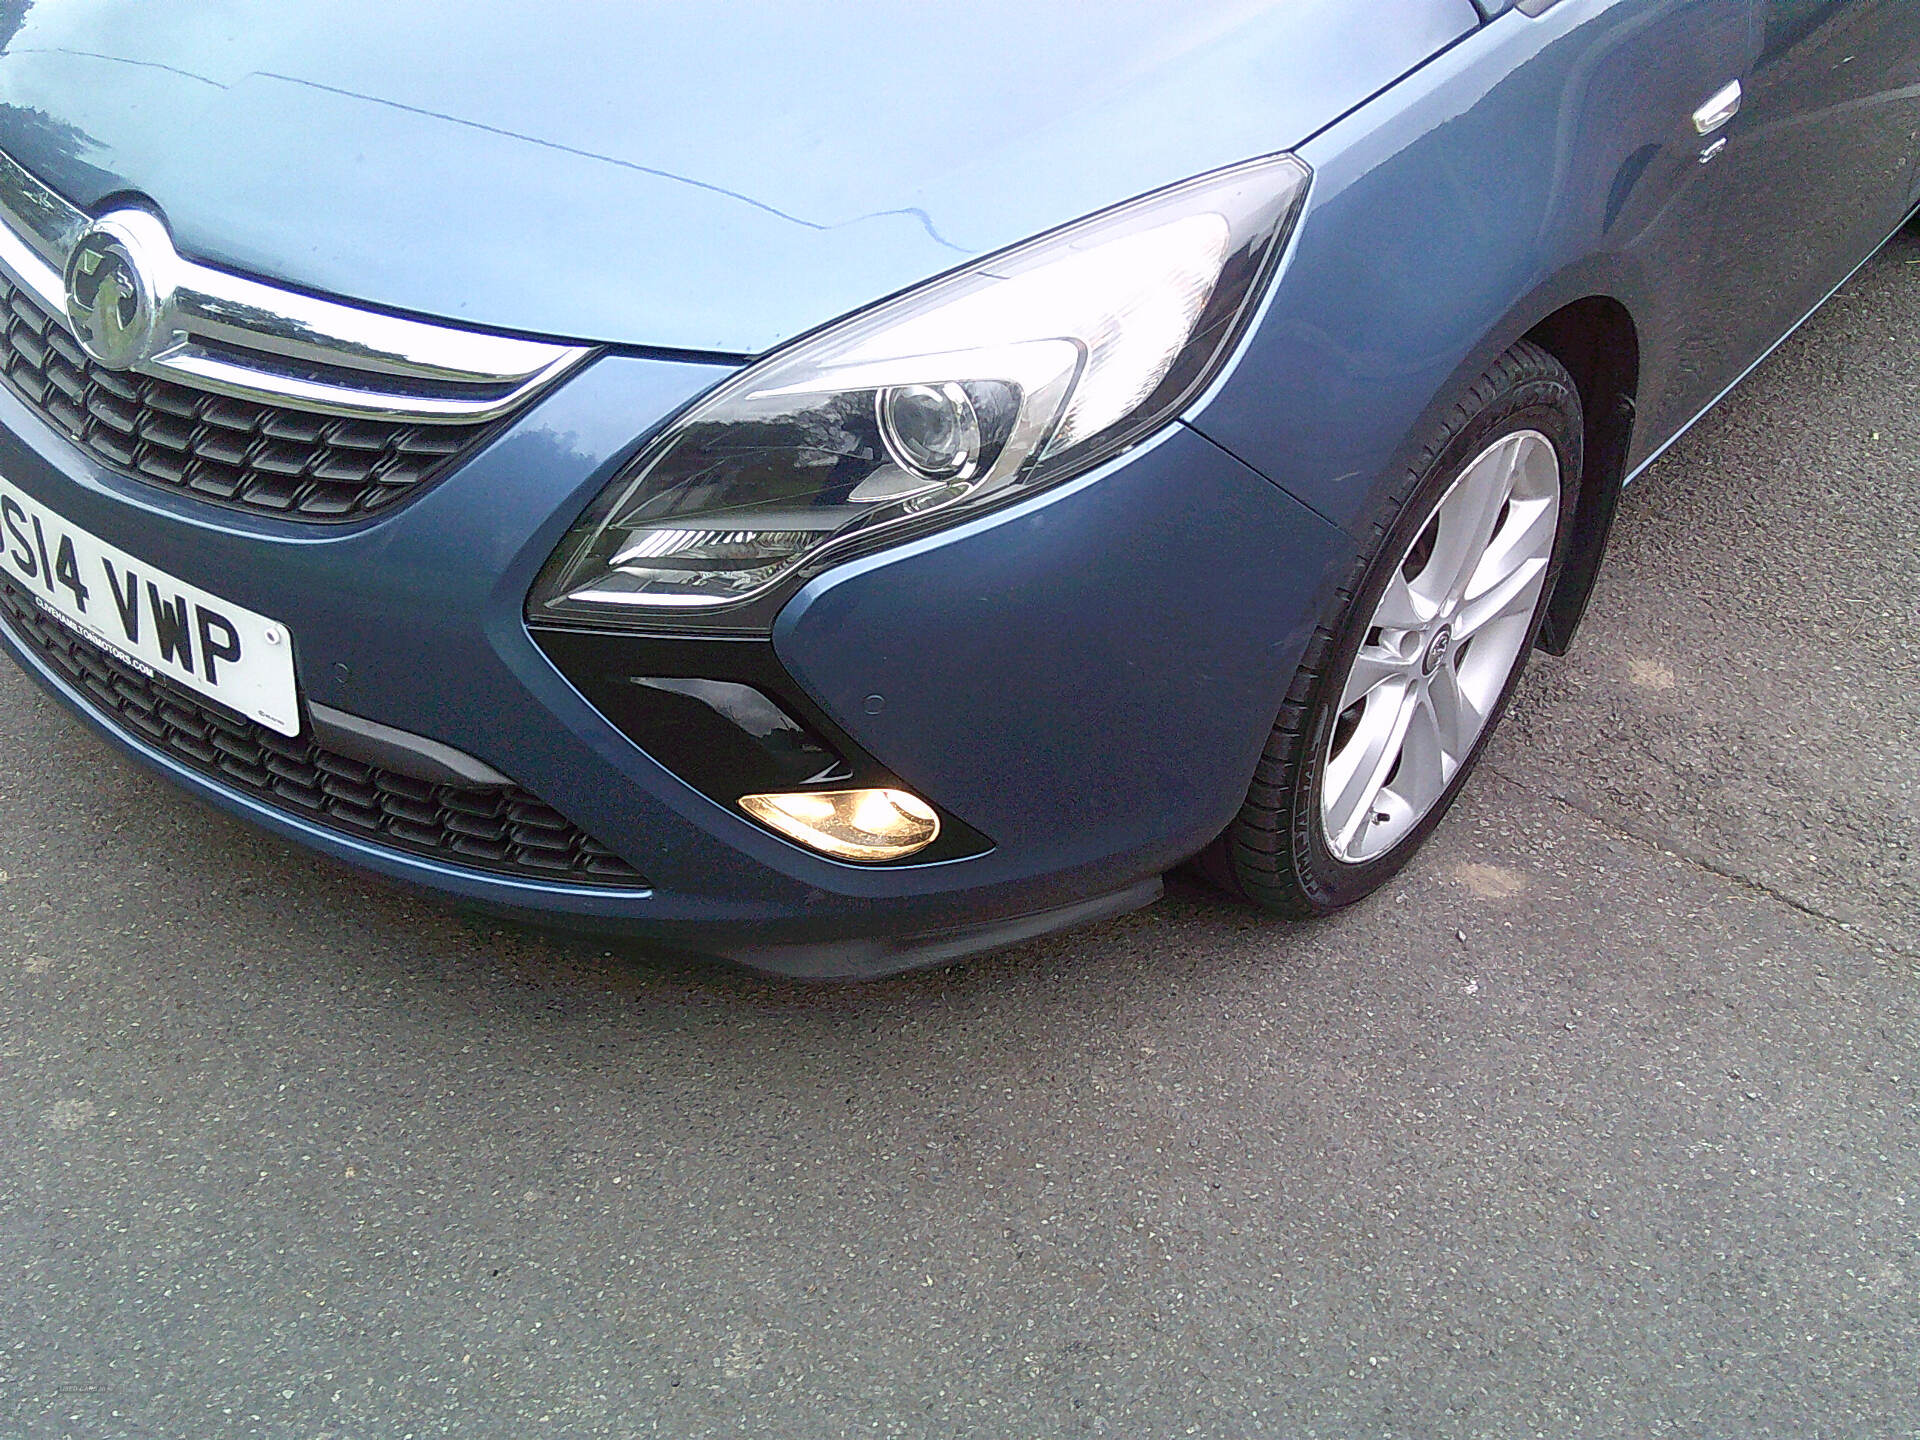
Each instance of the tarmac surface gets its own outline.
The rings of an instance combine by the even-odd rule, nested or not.
[[[378,888],[198,807],[98,744],[8,666],[0,687],[0,1437],[847,1436],[1920,1436],[1920,378],[1920,239],[1902,237],[1629,492],[1595,606],[1569,659],[1541,658],[1469,794],[1398,885],[1330,923],[1277,924],[1182,882],[1154,909],[940,972],[862,987],[792,986],[501,931]]]

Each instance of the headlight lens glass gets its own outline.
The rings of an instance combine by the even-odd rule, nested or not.
[[[962,269],[800,340],[738,373],[668,428],[576,523],[542,574],[529,604],[531,618],[587,620],[648,628],[765,628],[778,604],[822,564],[883,535],[954,521],[1085,470],[1166,423],[1213,377],[1241,332],[1307,189],[1308,170],[1289,155],[1244,164],[1134,201]]]

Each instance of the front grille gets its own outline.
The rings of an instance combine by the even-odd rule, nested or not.
[[[136,738],[226,785],[306,820],[390,847],[475,869],[532,879],[618,887],[644,887],[647,883],[632,867],[532,795],[522,789],[430,783],[371,766],[323,748],[307,738],[290,739],[256,723],[219,710],[165,679],[147,676],[43,613],[27,593],[0,577],[0,610],[15,634],[95,704],[99,713]]]
[[[415,492],[498,429],[497,424],[434,424],[338,418],[298,409],[231,398],[157,378],[106,369],[86,356],[60,319],[53,317],[33,295],[0,271],[0,318],[5,325],[0,374],[17,395],[94,459],[135,477],[236,508],[309,521],[337,522],[358,519]]]

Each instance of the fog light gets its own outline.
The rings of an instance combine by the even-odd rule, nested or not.
[[[939,820],[932,808],[912,794],[896,789],[854,789],[850,790],[748,795],[739,800],[743,809],[769,827],[807,847],[838,859],[873,862],[900,859],[925,848],[939,835]]]

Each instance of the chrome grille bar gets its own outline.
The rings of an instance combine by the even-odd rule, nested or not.
[[[591,347],[507,337],[403,318],[278,288],[180,257],[158,218],[143,210],[117,209],[112,217],[139,231],[165,294],[162,340],[136,369],[142,373],[228,396],[334,415],[401,421],[477,423],[501,416],[590,355]],[[49,189],[11,158],[0,153],[0,266],[57,317],[67,313],[64,276],[69,256],[94,220]]]

